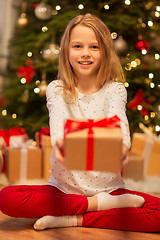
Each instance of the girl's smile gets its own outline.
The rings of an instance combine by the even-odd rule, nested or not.
[[[91,78],[92,80],[96,80],[97,74],[100,67],[100,59],[101,61],[100,48],[96,36],[94,32],[91,28],[81,25],[78,25],[72,30],[70,38],[69,51],[69,60],[78,81],[79,79],[87,77],[87,79]]]

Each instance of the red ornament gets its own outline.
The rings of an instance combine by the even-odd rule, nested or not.
[[[142,105],[142,109],[140,110],[140,114],[143,116],[147,115],[148,117],[149,115],[147,108],[143,106],[143,102],[144,103],[152,104],[152,100],[150,98],[144,99],[143,93],[141,88],[135,95],[135,98],[129,102],[128,107],[133,110],[136,110],[138,106],[138,105]]]
[[[137,41],[136,45],[135,43],[135,48],[137,51],[141,51],[145,49],[147,52],[149,51],[150,47],[149,43],[145,40],[142,39],[142,40]]]
[[[34,67],[30,65],[26,66],[23,66],[18,69],[17,76],[22,77],[24,77],[26,79],[26,83],[29,83],[36,74]]]

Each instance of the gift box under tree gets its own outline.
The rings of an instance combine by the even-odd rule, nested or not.
[[[36,141],[39,147],[41,147],[42,151],[42,176],[45,181],[48,181],[50,176],[49,170],[51,169],[50,158],[51,153],[53,148],[51,144],[50,130],[51,129],[42,127],[40,132],[37,132],[36,135]]]
[[[6,163],[6,174],[8,178],[9,182],[14,183],[18,181],[27,180],[41,179],[42,177],[42,153],[40,148],[31,146],[27,146],[29,147],[8,147],[5,149]]]

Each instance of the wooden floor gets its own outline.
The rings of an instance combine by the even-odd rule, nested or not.
[[[98,240],[96,239],[103,240],[147,240],[145,239],[154,240],[160,240],[160,232],[159,234],[145,233],[129,232],[114,230],[105,229],[85,228],[79,227],[65,228],[49,229],[42,231],[36,231],[33,229],[33,225],[36,219],[14,218],[9,217],[0,212],[0,239],[5,240],[32,240],[36,239],[41,240],[43,239],[48,240],[84,240]]]

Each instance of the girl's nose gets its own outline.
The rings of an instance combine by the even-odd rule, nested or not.
[[[82,52],[82,56],[85,57],[90,57],[90,52],[88,48],[84,48]]]

